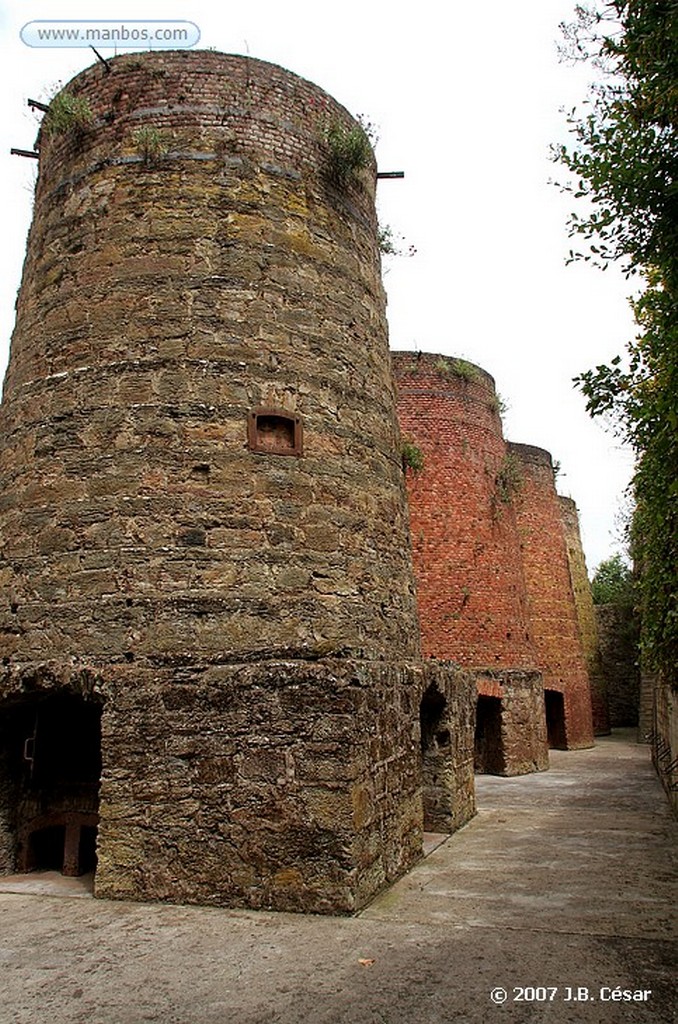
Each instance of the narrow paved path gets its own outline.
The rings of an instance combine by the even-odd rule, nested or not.
[[[7,891],[7,881],[0,888],[0,1024],[236,1024],[476,1024],[508,1022],[672,1024],[676,1019],[676,889],[672,863],[678,831],[651,767],[647,748],[634,744],[631,732],[600,741],[593,751],[553,752],[550,772],[509,780],[486,777],[478,779],[479,815],[355,919],[334,919],[169,906],[126,904]],[[508,995],[503,1006],[493,1003],[489,993],[500,988]]]

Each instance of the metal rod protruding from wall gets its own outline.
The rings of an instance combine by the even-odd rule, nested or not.
[[[103,63],[105,67],[107,72],[110,74],[111,68],[107,60],[98,52],[94,46],[90,45],[90,47],[93,51],[95,55],[101,63]]]

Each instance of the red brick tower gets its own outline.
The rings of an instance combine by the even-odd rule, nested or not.
[[[540,669],[544,679],[549,746],[570,749],[593,746],[593,735],[590,684],[585,657],[581,642],[575,601],[571,581],[566,543],[551,456],[543,449],[526,445],[510,443],[507,449],[520,468],[521,484],[515,505],[522,547],[530,629]]]
[[[398,388],[398,414],[404,438],[422,450],[424,466],[420,473],[408,472],[408,498],[424,655],[454,660],[475,671],[479,688],[477,768],[509,774],[547,767],[541,676],[528,628],[527,599],[514,506],[518,482],[502,433],[500,404],[491,375],[464,360],[434,354],[395,352],[392,360]]]

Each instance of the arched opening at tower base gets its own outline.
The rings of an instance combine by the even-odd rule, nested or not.
[[[504,754],[502,734],[502,698],[480,694],[477,702],[474,753],[474,768],[477,773],[502,774],[506,772],[506,763]]]
[[[96,840],[98,820],[98,795],[101,770],[101,704],[73,694],[28,695],[5,703],[0,709],[0,873],[53,870],[72,877],[93,872],[96,866]]]
[[[454,768],[452,757],[452,731],[447,700],[434,682],[425,690],[420,707],[420,724],[422,768],[422,789],[424,816],[424,830],[434,832],[451,832],[454,828],[453,820]]]
[[[548,746],[552,749],[567,749],[567,739],[565,723],[565,715],[564,696],[562,692],[546,689],[544,693]]]

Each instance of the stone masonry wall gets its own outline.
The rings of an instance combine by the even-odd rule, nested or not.
[[[96,895],[112,898],[181,902],[328,913],[353,913],[422,855],[422,758],[419,709],[424,693],[433,689],[445,710],[446,739],[442,766],[447,778],[445,831],[453,831],[474,814],[473,741],[475,686],[466,674],[431,661],[419,664],[269,661],[263,663],[159,669],[118,666],[101,673],[58,665],[0,669],[0,685],[15,702],[27,693],[70,691],[103,701],[103,759]]]
[[[492,770],[492,774],[514,776],[549,769],[549,760],[544,709],[543,679],[540,672],[521,670],[495,670],[475,673],[478,695],[500,698],[501,704],[500,721],[501,771]]]
[[[0,717],[7,723],[16,701],[31,701],[30,686],[63,691],[73,671],[87,671],[103,700],[97,887],[99,895],[340,912],[353,911],[420,856],[426,769],[420,740],[420,703],[430,687],[449,722],[435,736],[446,779],[440,815],[450,831],[473,814],[472,687],[452,667],[423,665],[374,206],[376,165],[341,185],[328,174],[327,127],[357,128],[349,114],[322,90],[271,64],[209,52],[164,51],[117,58],[88,68],[66,88],[91,106],[93,122],[61,134],[39,133],[39,176],[0,419]],[[6,850],[32,827],[11,803],[25,765],[9,768],[0,749],[0,799]]]
[[[653,726],[650,735],[653,761],[660,779],[666,791],[668,800],[674,814],[678,817],[678,705],[676,679],[670,680],[657,674],[654,681]]]
[[[91,127],[58,137],[41,132],[39,180],[0,419],[0,624],[3,656],[27,660],[61,656],[120,662],[165,656],[219,658],[223,651],[284,656],[341,652],[360,658],[418,656],[419,638],[394,392],[390,368],[374,206],[375,166],[363,172],[360,182],[339,189],[326,177],[323,132],[329,123],[353,124],[345,110],[316,86],[264,62],[212,53],[166,51],[112,59],[110,75],[97,63],[67,86],[95,111]],[[261,406],[280,408],[303,421],[303,455],[253,453],[248,446],[248,416]],[[168,152],[147,162],[134,133],[141,128],[160,133]]]
[[[610,733],[610,721],[608,704],[607,683],[602,667],[600,654],[596,616],[580,533],[578,512],[575,502],[570,498],[559,496],[559,502],[565,537],[571,580],[579,626],[580,638],[587,666],[591,691],[593,726],[595,735],[604,735]]]
[[[531,632],[545,688],[563,693],[564,703],[566,745],[572,750],[593,745],[593,735],[590,688],[587,667],[580,637],[575,601],[571,583],[567,552],[551,457],[545,450],[526,445],[509,443],[509,451],[519,466],[521,484],[515,503],[518,526],[520,532]]]

